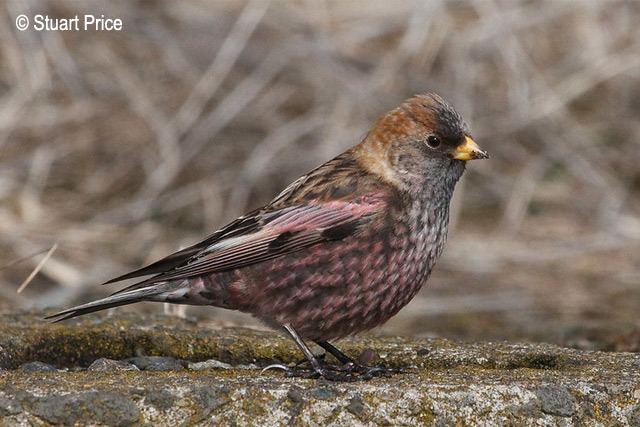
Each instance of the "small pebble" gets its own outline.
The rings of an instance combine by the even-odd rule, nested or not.
[[[427,356],[432,351],[428,348],[422,348],[417,350],[417,355],[420,356]]]
[[[0,417],[4,417],[10,415],[15,415],[20,413],[22,409],[22,405],[17,399],[0,396]]]
[[[576,404],[575,399],[571,393],[566,388],[553,385],[539,387],[536,391],[536,394],[540,403],[542,412],[546,414],[567,417],[572,416],[576,410],[575,408]]]
[[[233,368],[238,369],[259,369],[259,367],[255,364],[252,363],[248,364],[243,364],[237,365]]]
[[[354,396],[350,401],[350,402],[347,407],[347,410],[356,416],[359,417],[362,415],[365,409],[364,404],[359,396]]]
[[[33,361],[35,362],[30,362],[23,364],[19,367],[20,370],[26,372],[53,372],[58,370],[55,367],[49,364],[43,362],[37,361]]]
[[[369,348],[364,348],[358,358],[358,362],[363,365],[367,365],[373,358],[375,354],[373,350]]]
[[[304,398],[303,393],[301,388],[294,386],[288,391],[287,395],[288,399],[296,403],[298,403],[302,402]]]
[[[231,369],[232,367],[231,365],[220,361],[215,359],[211,359],[201,362],[189,363],[188,368],[192,370],[218,369]]]
[[[318,399],[325,400],[329,399],[334,396],[335,393],[330,389],[326,388],[316,388],[311,392],[314,397]]]
[[[135,365],[125,361],[120,360],[116,360],[105,358],[100,358],[96,360],[88,367],[88,371],[106,372],[123,371],[137,371],[140,369]]]
[[[180,370],[184,369],[183,362],[175,358],[159,356],[142,356],[140,357],[135,357],[125,360],[128,362],[133,364],[142,371],[163,371]]]

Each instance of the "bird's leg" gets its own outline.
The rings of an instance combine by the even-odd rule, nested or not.
[[[343,364],[343,370],[350,372],[355,372],[361,374],[363,378],[361,379],[366,379],[394,372],[394,370],[382,367],[383,366],[370,367],[357,362],[353,359],[342,352],[327,341],[316,341],[314,342],[336,358],[339,362]]]
[[[294,341],[305,356],[312,368],[310,372],[291,368],[281,364],[271,365],[263,369],[263,372],[270,369],[282,369],[289,375],[295,377],[311,378],[320,377],[332,381],[354,381],[372,378],[376,374],[366,375],[368,374],[359,375],[355,375],[349,370],[333,370],[324,368],[292,326],[287,324],[282,326]]]
[[[284,328],[297,345],[304,355],[310,364],[313,370],[316,374],[320,376],[324,376],[325,370],[321,367],[320,363],[315,356],[295,330],[292,326],[287,324],[283,326]]]
[[[315,341],[315,343],[321,347],[327,352],[334,356],[338,361],[344,365],[351,363],[356,364],[355,360],[343,353],[333,345],[326,341]]]

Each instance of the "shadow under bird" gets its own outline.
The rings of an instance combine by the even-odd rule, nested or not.
[[[489,158],[473,140],[463,118],[440,96],[430,93],[412,97],[380,118],[360,143],[293,182],[267,205],[242,216],[198,243],[168,256],[150,265],[106,282],[111,283],[133,278],[151,276],[102,299],[65,310],[48,318],[58,321],[104,309],[144,301],[215,306],[250,313],[272,327],[282,330],[294,340],[310,364],[312,369],[304,371],[276,365],[292,374],[338,380],[366,379],[389,372],[384,367],[364,367],[328,342],[382,325],[411,300],[427,280],[446,240],[450,202],[456,183],[463,173],[467,160]],[[335,357],[343,365],[333,366],[315,358],[303,339],[312,340]]]

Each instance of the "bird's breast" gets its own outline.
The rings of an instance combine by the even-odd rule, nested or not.
[[[291,324],[305,337],[320,339],[342,337],[384,323],[412,299],[426,281],[444,243],[447,212],[426,211],[416,209],[392,219],[381,220],[345,239],[315,245],[300,251],[241,270],[238,279],[228,293],[236,296],[236,308],[250,312],[270,323]]]

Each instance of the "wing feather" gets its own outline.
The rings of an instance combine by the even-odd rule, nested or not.
[[[118,291],[116,294],[145,286],[151,283],[184,279],[200,275],[232,270],[276,258],[318,243],[344,238],[355,233],[369,222],[381,209],[386,202],[383,194],[369,194],[354,201],[342,202],[333,201],[325,203],[300,205],[264,213],[257,213],[253,219],[246,218],[242,221],[236,223],[241,232],[236,227],[226,228],[223,237],[215,240],[206,240],[200,244],[193,246],[201,249],[181,265]],[[245,226],[248,222],[259,225],[252,227],[243,227],[243,221]]]
[[[207,247],[223,239],[251,232],[259,228],[257,213],[259,211],[254,211],[246,215],[238,218],[212,234],[200,242],[165,257],[151,264],[123,275],[117,277],[103,283],[103,285],[109,284],[133,278],[147,276],[168,271],[183,265]]]

